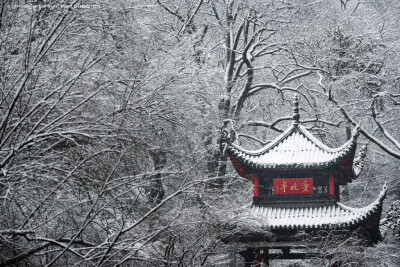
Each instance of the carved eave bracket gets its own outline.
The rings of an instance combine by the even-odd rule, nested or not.
[[[380,192],[379,199],[380,203],[382,203],[385,198],[386,198],[388,189],[387,182],[386,180]]]
[[[356,141],[360,135],[361,129],[360,125],[358,123],[353,130],[352,132],[352,136],[353,140],[355,140]]]
[[[361,149],[358,154],[355,158],[353,162],[353,173],[355,178],[357,178],[361,173],[365,164],[365,159],[367,152],[368,148],[368,144],[366,142]]]
[[[235,142],[237,137],[237,134],[234,128],[235,124],[235,123],[233,120],[229,119],[225,120],[224,119],[223,125],[221,128],[220,144],[222,148],[223,153],[225,154],[226,152],[227,145],[231,144]],[[229,123],[230,125],[230,130],[229,127]]]

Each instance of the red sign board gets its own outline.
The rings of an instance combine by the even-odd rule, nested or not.
[[[277,195],[297,195],[312,194],[314,193],[313,188],[313,179],[311,178],[286,178],[284,179],[273,179],[274,190],[274,194]]]

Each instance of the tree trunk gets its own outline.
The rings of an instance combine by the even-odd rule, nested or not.
[[[165,167],[166,163],[166,157],[165,152],[162,151],[158,149],[156,150],[149,150],[149,154],[151,155],[154,165],[154,168],[155,174],[150,177],[150,182],[149,197],[152,204],[154,206],[158,205],[163,199],[165,195],[165,191],[163,187],[161,170]]]
[[[344,203],[345,202],[349,201],[350,198],[348,185],[347,184],[342,187],[341,195],[341,199]],[[348,123],[345,128],[346,134],[346,140],[350,140],[352,137],[352,133],[351,128],[349,123]]]

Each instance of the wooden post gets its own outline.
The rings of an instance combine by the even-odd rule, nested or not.
[[[249,247],[244,251],[239,252],[240,255],[244,258],[245,262],[245,267],[251,267],[254,263],[254,249],[250,247]]]
[[[265,267],[269,267],[269,249],[267,248],[263,248],[263,250],[262,261],[264,265],[263,266]]]
[[[232,267],[236,267],[236,248],[234,244],[232,247]]]
[[[260,266],[261,261],[260,248],[256,248],[258,249],[255,249],[255,253],[254,262],[255,267],[260,267],[261,265]]]

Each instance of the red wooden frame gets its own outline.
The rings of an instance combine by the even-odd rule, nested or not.
[[[254,186],[254,197],[258,197],[259,195],[259,179],[258,175],[252,174],[248,176],[253,180]]]

